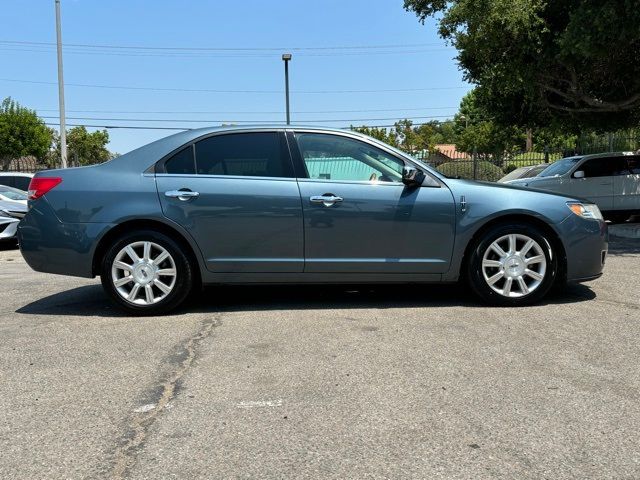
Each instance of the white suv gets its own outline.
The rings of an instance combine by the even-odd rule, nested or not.
[[[0,172],[0,185],[3,185],[20,189],[20,190],[27,191],[31,179],[34,175],[33,173],[11,172]]]
[[[624,221],[631,216],[640,214],[640,155],[628,152],[602,154],[570,157],[562,159],[552,164],[544,170],[536,177],[510,181],[510,185],[522,186],[536,189],[547,190],[584,198],[596,203],[606,218],[615,221]]]

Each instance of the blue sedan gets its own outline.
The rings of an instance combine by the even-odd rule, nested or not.
[[[447,283],[466,281],[480,298],[493,305],[518,306],[540,301],[554,284],[592,280],[601,275],[607,251],[607,228],[596,205],[577,198],[514,187],[449,178],[395,148],[355,132],[322,128],[270,126],[195,129],[166,137],[101,165],[36,173],[29,189],[29,212],[20,223],[18,235],[23,256],[35,271],[92,278],[99,274],[106,293],[122,308],[137,315],[164,313],[180,305],[194,289],[214,284]]]

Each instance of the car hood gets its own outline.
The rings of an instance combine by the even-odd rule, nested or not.
[[[485,181],[479,181],[459,179],[447,179],[449,186],[464,190],[465,188],[474,189],[480,188],[483,189],[491,189],[497,192],[501,190],[507,195],[515,191],[527,192],[531,194],[562,198],[566,201],[577,201],[587,203],[593,203],[593,202],[583,198],[547,190],[537,189],[532,186],[526,186],[513,183],[497,183]],[[518,180],[522,183],[529,183],[529,185],[535,182],[526,182],[526,180],[533,180],[536,176],[531,179],[526,179]]]
[[[541,177],[538,176],[526,178],[516,179],[505,182],[508,185],[522,185],[527,184],[529,185],[539,183],[543,183],[552,179],[557,179],[560,177]]]
[[[0,209],[3,210],[15,212],[21,212],[26,213],[28,210],[27,204],[20,201],[0,200]]]

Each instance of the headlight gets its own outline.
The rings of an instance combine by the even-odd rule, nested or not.
[[[572,212],[577,215],[586,219],[603,220],[603,217],[597,205],[593,204],[587,204],[576,202],[568,202],[567,205]]]

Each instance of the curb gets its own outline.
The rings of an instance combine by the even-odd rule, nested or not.
[[[612,236],[624,238],[640,239],[640,224],[635,223],[633,224],[627,224],[611,225],[608,227],[609,233]]]

